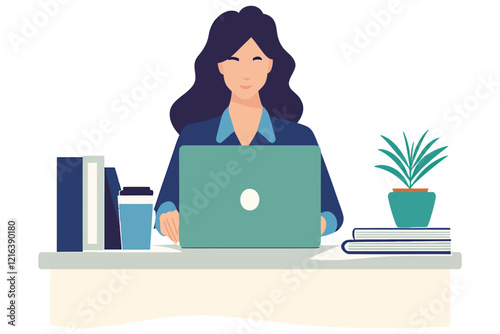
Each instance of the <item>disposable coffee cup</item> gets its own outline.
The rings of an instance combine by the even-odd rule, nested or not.
[[[148,187],[124,187],[119,193],[118,199],[120,224],[122,244],[122,249],[150,249],[151,241],[153,202],[153,191]]]

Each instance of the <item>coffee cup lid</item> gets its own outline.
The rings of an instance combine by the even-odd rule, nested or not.
[[[119,195],[123,196],[124,195],[153,195],[153,191],[148,187],[124,187],[119,193]]]

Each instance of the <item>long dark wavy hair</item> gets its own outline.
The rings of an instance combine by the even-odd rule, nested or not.
[[[254,6],[247,6],[239,12],[233,11],[228,11],[220,15],[214,22],[211,27],[206,45],[197,58],[195,64],[196,79],[192,87],[173,104],[170,111],[171,122],[179,134],[186,125],[220,116],[230,103],[231,92],[224,82],[223,75],[219,72],[217,64],[229,58],[244,44],[252,37],[267,57],[273,59],[273,67],[268,75],[266,83],[259,92],[262,104],[272,116],[294,122],[298,122],[303,112],[302,100],[289,88],[289,81],[295,67],[295,63],[292,57],[282,46],[278,38],[276,26],[273,19]]]

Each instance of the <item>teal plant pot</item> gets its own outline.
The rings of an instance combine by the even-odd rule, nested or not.
[[[391,192],[388,196],[391,209],[395,222],[398,227],[428,227],[435,203],[436,194],[432,192]]]

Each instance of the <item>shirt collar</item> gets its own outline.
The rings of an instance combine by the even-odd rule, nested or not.
[[[274,143],[276,139],[274,131],[271,120],[269,114],[266,109],[262,106],[262,113],[260,121],[257,132],[267,139],[270,143]],[[234,128],[230,117],[229,110],[228,106],[223,113],[220,120],[219,127],[217,132],[216,141],[219,143],[221,143],[234,132]]]

